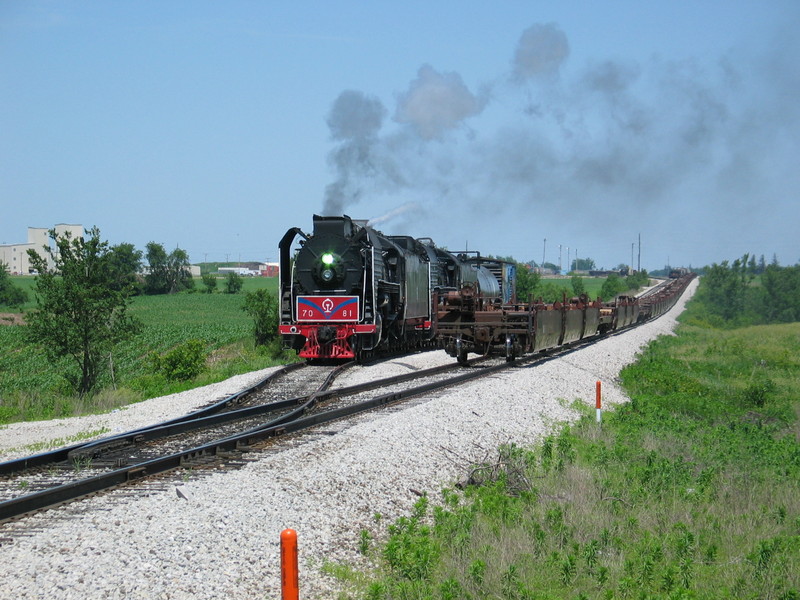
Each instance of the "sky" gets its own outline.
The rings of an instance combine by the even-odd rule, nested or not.
[[[751,253],[785,265],[800,262],[800,4],[796,0],[592,1],[403,2],[85,1],[0,0],[0,243],[26,243],[28,228],[67,223],[99,228],[103,239],[144,249],[148,241],[188,251],[191,261],[277,261],[280,237],[293,226],[310,233],[314,213],[368,219],[385,234],[429,237],[445,248],[566,265],[576,254],[606,268],[633,263],[647,269],[717,263]]]

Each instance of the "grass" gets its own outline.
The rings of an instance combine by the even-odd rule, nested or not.
[[[76,442],[96,438],[111,431],[106,427],[102,427],[97,429],[83,431],[73,435],[61,438],[57,438],[31,444],[23,447],[24,451],[30,454],[35,454],[67,446]],[[10,451],[15,451],[15,448],[11,448]]]
[[[92,398],[79,399],[74,396],[62,375],[71,366],[67,358],[51,365],[44,355],[25,341],[23,327],[0,326],[0,423],[27,420],[37,420],[107,411],[130,403],[219,381],[233,375],[285,362],[292,358],[283,356],[278,359],[255,348],[252,339],[253,320],[241,309],[244,294],[202,293],[199,283],[197,292],[171,295],[134,297],[129,312],[143,323],[142,331],[127,342],[117,347],[109,361],[109,368],[113,363],[113,378],[110,367],[100,382],[100,389]],[[151,352],[163,353],[191,339],[202,340],[208,354],[204,372],[189,381],[168,381],[162,376],[153,373],[147,358]],[[276,278],[244,278],[244,292],[262,288],[277,290]],[[18,277],[22,281],[32,283],[32,277]]]
[[[592,277],[586,276],[581,278],[586,292],[591,299],[596,299],[606,279],[605,277]],[[561,278],[550,278],[546,277],[541,279],[540,285],[552,284],[565,290],[570,298],[573,294],[573,290],[571,281],[571,277]]]
[[[584,417],[532,448],[503,447],[494,463],[476,466],[474,484],[463,490],[444,490],[435,503],[422,498],[411,515],[368,535],[386,542],[368,548],[378,568],[366,574],[328,568],[351,587],[341,598],[399,599],[692,598],[800,598],[800,404],[796,392],[800,379],[800,323],[722,331],[682,324],[677,337],[663,337],[652,343],[639,361],[620,374],[633,401],[605,415],[602,428],[596,424],[593,410],[583,407]]]

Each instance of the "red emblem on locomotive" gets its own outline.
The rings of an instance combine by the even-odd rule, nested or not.
[[[297,321],[308,321],[319,322],[323,321],[336,322],[357,321],[359,317],[359,296],[298,296],[296,309]]]

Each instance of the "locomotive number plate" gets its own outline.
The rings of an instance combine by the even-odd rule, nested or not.
[[[326,321],[330,322],[359,321],[359,296],[297,296],[297,321]]]

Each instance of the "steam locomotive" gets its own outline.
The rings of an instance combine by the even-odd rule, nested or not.
[[[436,246],[430,238],[415,239],[408,236],[386,236],[363,221],[354,220],[347,216],[313,216],[313,233],[307,234],[296,228],[290,229],[280,241],[280,333],[285,347],[295,349],[301,357],[309,359],[355,359],[380,349],[410,349],[436,343],[436,306],[438,298],[459,293],[466,282],[479,292],[480,300],[499,299],[504,291],[510,299],[513,285],[513,268],[499,278],[478,260],[456,255]],[[292,250],[299,236],[299,248],[293,255]]]
[[[659,294],[656,308],[624,296],[611,303],[591,302],[585,296],[560,303],[518,302],[515,289],[516,267],[512,262],[483,257],[477,252],[452,253],[436,246],[431,239],[384,235],[365,222],[345,216],[313,216],[313,231],[310,235],[297,228],[289,229],[280,242],[280,331],[284,347],[296,350],[305,359],[361,359],[377,351],[406,350],[438,345],[464,363],[469,352],[504,353],[509,360],[523,353],[540,351],[626,327],[663,310],[678,298],[677,285],[672,292]]]

